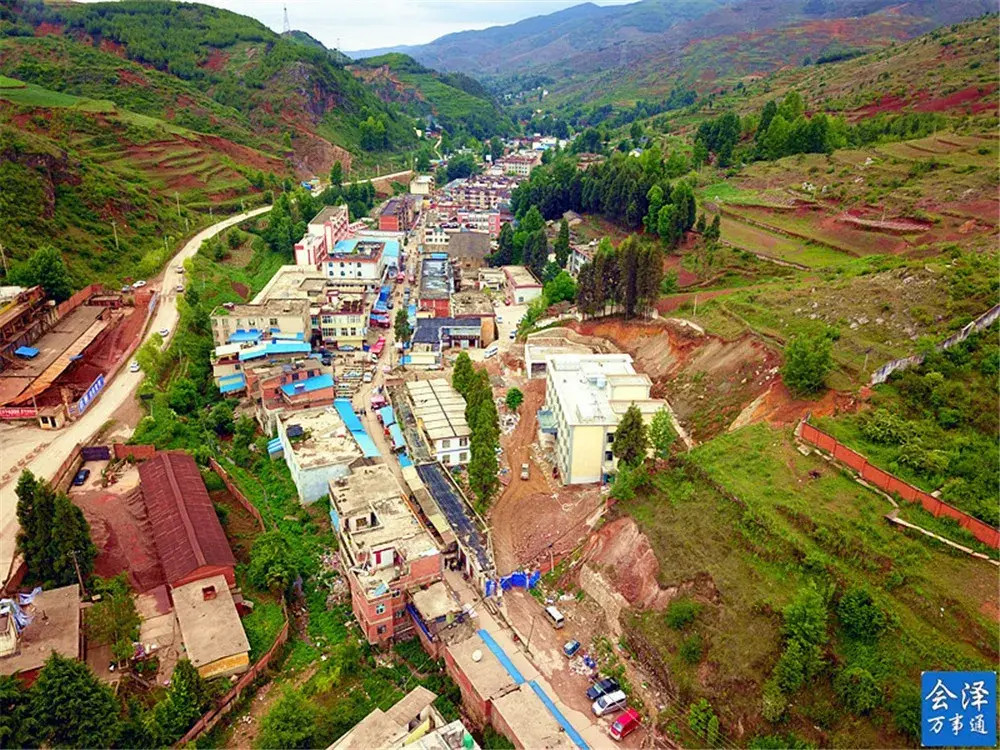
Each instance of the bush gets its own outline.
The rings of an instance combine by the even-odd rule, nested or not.
[[[859,715],[868,713],[882,703],[882,693],[871,673],[862,668],[854,667],[845,669],[838,673],[834,681],[834,690],[847,709],[852,713]]]
[[[786,708],[786,701],[781,688],[775,679],[770,679],[764,685],[762,693],[762,716],[768,721],[774,723],[780,721],[784,715]]]
[[[703,641],[700,635],[696,633],[685,639],[680,646],[679,653],[682,659],[689,664],[696,664],[701,660],[703,653]]]
[[[258,588],[279,592],[286,591],[299,574],[290,544],[280,531],[268,531],[255,539],[251,549],[248,578]]]
[[[921,696],[919,691],[909,684],[897,691],[889,706],[895,728],[915,741],[919,740],[921,736]]]
[[[315,746],[316,723],[319,717],[319,710],[305,698],[301,692],[289,687],[284,692],[278,701],[262,720],[260,734],[257,739],[256,747],[267,748],[307,748]]]
[[[797,336],[789,341],[784,350],[785,362],[781,372],[785,383],[792,391],[802,394],[814,393],[824,388],[824,379],[832,367],[831,343],[827,336]]]
[[[874,641],[885,631],[889,623],[889,617],[874,601],[869,590],[859,587],[851,587],[841,598],[837,608],[837,615],[844,630],[853,637],[866,641]]]
[[[690,706],[688,716],[688,721],[689,727],[699,738],[705,738],[708,732],[711,720],[716,717],[707,699],[702,698]],[[716,728],[718,727],[716,718]]]
[[[685,628],[694,621],[701,610],[701,605],[687,597],[683,597],[671,601],[666,612],[666,621],[668,626],[676,630],[681,630]]]

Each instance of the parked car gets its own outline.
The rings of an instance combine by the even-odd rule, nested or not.
[[[169,328],[162,328],[158,332],[161,337],[166,338],[169,334],[170,333]]]
[[[181,283],[176,286],[176,292],[179,293],[183,293],[184,291],[184,287]]]
[[[597,716],[601,716],[621,710],[625,709],[627,704],[627,697],[623,691],[617,690],[602,696],[592,703],[592,711]]]
[[[528,480],[530,473],[530,467],[528,463],[522,463],[521,468],[520,476],[522,480]]]
[[[129,285],[124,285],[126,286],[122,286],[120,291],[123,293],[127,293],[131,291],[132,291],[132,287]]]
[[[509,339],[511,340],[515,340],[517,335],[517,331],[515,330],[511,330],[509,334]]]
[[[588,689],[585,696],[592,702],[596,700],[603,695],[619,690],[621,686],[612,678],[607,678],[597,682]]]
[[[621,740],[641,725],[641,718],[637,709],[633,708],[629,708],[617,717],[609,728],[608,732],[612,739],[619,741]]]
[[[90,469],[85,468],[81,468],[77,473],[74,478],[72,482],[73,486],[80,486],[84,485],[88,478],[91,472]]]
[[[175,271],[180,274],[183,274],[185,271],[183,265],[178,265],[176,266],[175,267]]]
[[[134,373],[139,372],[141,367],[137,361],[133,360],[130,365],[129,370]]]
[[[576,640],[570,640],[565,643],[563,647],[563,652],[566,657],[571,658],[578,652],[581,646],[580,642]]]
[[[132,288],[134,289],[138,289],[144,287],[148,283],[144,280],[138,280],[132,284]]]

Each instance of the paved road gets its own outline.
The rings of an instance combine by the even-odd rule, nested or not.
[[[3,432],[3,443],[17,442],[19,455],[35,455],[26,467],[38,476],[50,478],[78,441],[85,442],[133,395],[143,378],[143,373],[133,373],[124,367],[106,388],[99,399],[79,420],[56,432],[22,426]],[[185,260],[194,255],[203,241],[233,225],[270,210],[270,205],[228,218],[204,229],[192,238],[171,260],[162,274],[161,292],[146,338],[154,332],[167,328],[171,337],[178,321],[176,285],[183,282],[183,276],[174,269]],[[17,530],[15,485],[17,474],[0,489],[0,583],[5,583],[11,571]]]

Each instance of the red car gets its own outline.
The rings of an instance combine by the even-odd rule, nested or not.
[[[609,728],[609,734],[615,741],[620,741],[625,737],[636,729],[641,725],[641,719],[638,710],[634,708],[629,708],[618,716]]]

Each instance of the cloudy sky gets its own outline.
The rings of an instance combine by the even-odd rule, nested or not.
[[[586,0],[286,0],[291,27],[308,32],[329,47],[352,51],[405,44],[422,44],[451,32],[508,24],[527,17],[549,13],[579,4]],[[198,0],[203,2],[254,17],[278,32],[282,29],[282,0]],[[619,4],[636,0],[594,0],[599,5]]]

